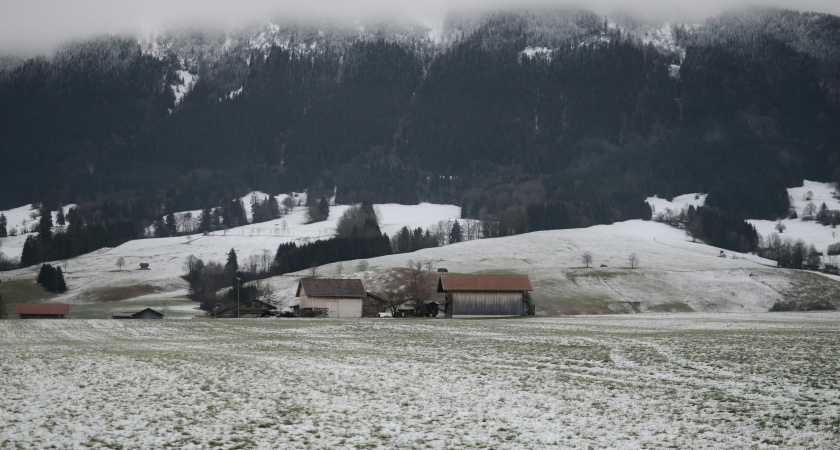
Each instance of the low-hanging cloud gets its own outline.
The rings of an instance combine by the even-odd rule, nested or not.
[[[329,20],[362,20],[393,17],[416,18],[429,21],[441,20],[449,10],[476,11],[524,6],[521,1],[507,0],[302,0],[294,1],[258,0],[21,0],[11,0],[0,3],[0,55],[8,54],[27,55],[49,52],[62,42],[104,34],[143,34],[179,25],[201,25],[230,28],[274,18],[289,18]],[[528,4],[534,6],[578,6],[600,13],[619,10],[642,16],[654,15],[663,19],[700,20],[728,9],[762,6],[840,14],[840,4],[835,0],[702,0],[595,0],[579,1],[557,0],[535,0]]]

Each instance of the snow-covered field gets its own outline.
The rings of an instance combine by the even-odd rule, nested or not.
[[[840,443],[840,316],[836,313],[590,316],[495,320],[310,320],[138,321],[88,320],[0,321],[0,371],[5,381],[0,401],[0,446],[13,448],[78,447],[139,448],[484,448],[668,448],[837,448]]]

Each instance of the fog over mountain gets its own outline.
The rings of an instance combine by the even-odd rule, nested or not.
[[[840,4],[832,0],[711,0],[703,1],[681,0],[592,0],[588,1],[550,0],[523,2],[508,0],[360,0],[349,2],[338,0],[285,1],[257,0],[238,2],[223,0],[183,0],[174,2],[165,0],[132,1],[120,0],[78,0],[74,1],[33,0],[25,2],[0,2],[0,55],[30,56],[49,52],[62,42],[103,34],[145,34],[173,26],[198,25],[230,28],[275,18],[359,21],[399,17],[439,22],[451,10],[473,11],[489,9],[547,6],[563,6],[582,7],[598,13],[619,10],[642,16],[673,20],[699,20],[726,10],[759,6],[840,14]]]

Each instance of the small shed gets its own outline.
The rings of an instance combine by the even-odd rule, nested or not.
[[[149,263],[140,263],[140,270],[150,270],[150,266]]]
[[[368,291],[365,298],[363,300],[363,317],[370,318],[374,318],[379,317],[379,313],[388,310],[383,306],[388,302],[385,298],[374,293]]]
[[[51,304],[41,303],[39,304],[15,304],[15,314],[19,314],[20,319],[64,319],[69,313],[69,304]]]
[[[215,312],[214,316],[217,318],[255,318],[268,316],[270,311],[277,309],[276,306],[258,299],[253,299],[243,302],[238,305],[234,305],[225,309]]]
[[[112,312],[112,319],[163,319],[163,314],[157,311],[150,308],[143,309],[145,310],[134,312]]]
[[[495,315],[516,316],[533,314],[533,306],[531,302],[529,292],[533,290],[529,277],[525,275],[482,275],[440,274],[437,291],[445,294],[444,310],[447,318],[456,315]]]
[[[301,309],[314,308],[327,308],[329,318],[363,318],[363,304],[367,294],[360,279],[338,279],[304,278],[299,280],[296,296],[301,298],[299,306]]]

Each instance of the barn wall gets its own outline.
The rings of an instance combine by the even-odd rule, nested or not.
[[[348,298],[326,297],[304,297],[300,303],[300,308],[327,308],[329,311],[328,317],[333,318],[362,318],[362,306],[363,302],[362,298]]]
[[[152,311],[143,311],[142,313],[138,314],[135,315],[135,318],[140,319],[162,319],[162,315],[154,312]]]
[[[453,292],[453,315],[524,315],[524,311],[522,292]]]

